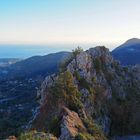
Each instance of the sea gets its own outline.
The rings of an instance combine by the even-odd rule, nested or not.
[[[24,59],[32,56],[36,56],[40,55],[38,56],[46,55],[52,53],[54,53],[62,51],[71,51],[77,47],[81,47],[85,50],[96,46],[96,44],[79,44],[81,45],[77,44],[55,44],[39,45],[29,45],[13,44],[0,44],[0,58],[17,58]]]

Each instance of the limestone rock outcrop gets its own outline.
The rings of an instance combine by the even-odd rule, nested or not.
[[[5,140],[16,140],[18,139],[14,136],[10,136]]]
[[[129,106],[133,105],[133,101],[136,101],[137,111],[138,109],[139,100],[134,97],[139,96],[140,88],[140,81],[139,77],[140,73],[138,66],[133,68],[127,68],[120,65],[118,61],[114,60],[110,54],[109,50],[104,47],[96,47],[82,52],[71,58],[71,61],[67,65],[63,72],[46,77],[38,93],[38,97],[41,107],[43,107],[43,112],[47,112],[44,116],[51,116],[55,115],[58,116],[62,116],[57,118],[57,122],[59,125],[60,133],[57,137],[61,140],[70,140],[75,138],[78,133],[80,133],[81,129],[94,137],[95,133],[92,133],[88,128],[93,122],[99,125],[104,134],[108,136],[109,134],[113,132],[116,127],[122,121],[121,119],[124,115],[134,117],[130,112],[134,110],[129,110]],[[77,104],[76,108],[71,108],[67,102],[69,101],[65,100],[70,96],[69,90],[62,84],[56,83],[57,79],[61,78],[61,74],[66,72],[67,70],[71,75],[73,80],[69,87],[73,90],[76,88],[78,92],[75,93],[73,98],[71,97],[73,104]],[[51,103],[50,99],[53,99],[54,94],[57,99],[57,105],[52,103],[55,99]],[[82,119],[90,120],[86,126],[83,122]],[[122,132],[119,130],[115,130],[118,134]],[[123,107],[127,109],[128,115],[124,112],[126,111]],[[51,104],[51,110],[47,107]],[[116,115],[119,119],[120,116],[120,120],[115,119]],[[56,93],[61,94],[61,96],[57,95],[56,97]],[[59,88],[60,92],[57,91]],[[53,92],[51,91],[53,87]],[[41,109],[39,115],[41,114]],[[65,80],[65,77],[62,79]],[[56,88],[55,86],[59,86]],[[65,108],[62,106],[66,106]],[[39,119],[40,121],[43,119]]]
[[[61,126],[61,134],[59,140],[68,140],[73,138],[77,135],[79,131],[85,131],[86,129],[84,126],[84,125],[77,113],[73,111],[70,111],[68,108],[64,107],[63,106],[62,113],[62,118],[60,128]]]

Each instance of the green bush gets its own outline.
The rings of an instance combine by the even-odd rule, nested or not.
[[[95,77],[91,77],[93,78],[91,79],[93,83],[96,83],[96,78]]]
[[[59,125],[60,127],[59,120],[59,119],[56,115],[54,118],[50,119],[50,123],[48,125],[49,128],[48,128],[50,132],[51,133],[55,135],[55,136],[59,136],[60,134],[60,129]]]
[[[74,82],[74,79],[72,74],[68,71],[65,72],[60,74],[57,81],[56,81],[55,85],[51,88],[51,93],[53,94],[51,94],[55,100],[54,102],[59,102],[59,101],[64,103],[71,109],[76,111],[81,108],[83,107],[82,102],[80,100],[80,96],[81,96],[79,91],[76,86],[75,86],[73,82]]]
[[[102,69],[102,63],[100,59],[101,58],[95,58],[95,60],[93,61],[95,68],[98,74],[99,73],[100,73]]]
[[[76,71],[75,70],[74,75],[79,82],[81,78],[79,73],[80,72]]]
[[[75,59],[76,57],[76,56],[82,52],[83,52],[83,49],[82,48],[78,46],[76,49],[72,50],[72,52]]]
[[[78,134],[75,139],[76,140],[95,140],[93,136],[87,133],[78,133]]]
[[[81,53],[82,51],[83,53],[83,49],[80,47],[75,48],[77,49],[72,50],[72,54],[62,62],[59,64],[60,72],[63,72],[67,70],[67,67],[70,62],[74,59],[76,59],[77,55]]]
[[[90,85],[86,80],[86,79],[82,77],[81,79],[80,77],[79,83],[80,87],[85,88],[89,90],[90,89]]]
[[[85,78],[81,77],[83,78],[80,78],[79,82],[79,86],[83,88],[86,88],[89,92],[90,94],[94,94],[95,92],[93,88],[92,88],[90,83],[87,82]]]
[[[39,137],[34,136],[38,133],[36,131],[32,131],[30,132],[22,133],[18,138],[18,140],[50,140],[47,138],[43,138],[40,136],[41,137],[37,136]],[[42,132],[42,134],[43,134],[43,133]]]
[[[94,135],[95,140],[107,140],[100,126],[94,122],[93,123],[92,119],[88,118],[89,119],[84,119],[83,121],[87,129],[88,133],[92,135],[93,137]]]
[[[62,72],[66,71],[68,65],[74,58],[73,54],[70,55],[70,56],[64,59],[64,61],[59,64],[59,71]]]

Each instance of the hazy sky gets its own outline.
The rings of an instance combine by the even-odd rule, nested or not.
[[[47,43],[70,43],[77,42],[86,43],[101,42],[116,43],[121,43],[130,38],[136,37],[140,39],[140,0],[0,0],[0,43],[21,43],[27,44],[31,43],[35,44],[40,43],[44,44]]]

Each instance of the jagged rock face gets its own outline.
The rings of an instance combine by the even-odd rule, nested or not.
[[[57,78],[55,74],[49,76],[47,76],[43,82],[41,86],[41,90],[38,90],[37,94],[37,98],[39,98],[39,100],[38,100],[40,104],[43,104],[45,100],[47,95],[45,94],[48,92],[46,92],[49,88],[50,87],[52,86],[54,82]]]
[[[85,78],[89,83],[93,84],[93,77],[96,80],[97,84],[104,86],[106,90],[107,96],[109,98],[111,98],[111,90],[109,86],[106,78],[104,73],[101,71],[99,75],[96,69],[94,63],[96,63],[97,59],[101,59],[102,62],[103,60],[103,65],[105,66],[108,71],[108,73],[115,73],[114,69],[111,68],[111,66],[114,62],[113,58],[112,57],[109,52],[109,50],[103,47],[95,47],[90,49],[85,52],[80,53],[76,58],[77,59],[73,59],[73,61],[67,66],[67,70],[74,74],[75,70],[76,72],[77,70],[81,77]],[[101,63],[100,65],[102,65]]]
[[[135,85],[136,91],[140,91],[140,71],[139,67],[131,68],[133,69],[128,68],[126,69],[120,66],[118,62],[113,59],[109,52],[109,50],[104,47],[95,47],[97,48],[92,48],[86,51],[79,54],[67,65],[66,69],[72,73],[74,80],[73,82],[81,94],[80,99],[84,107],[76,112],[71,111],[67,108],[63,109],[63,113],[60,128],[61,126],[61,133],[59,139],[61,140],[65,140],[73,138],[77,135],[79,131],[76,126],[80,126],[82,129],[86,129],[82,122],[80,118],[86,118],[89,116],[96,122],[101,126],[105,134],[108,135],[110,132],[112,120],[111,116],[115,117],[115,113],[119,114],[114,107],[120,109],[120,101],[123,105],[123,101],[126,100],[128,95],[131,96],[131,91],[127,90]],[[59,78],[59,74],[57,75],[53,75],[46,77],[41,87],[41,90],[37,93],[40,98],[39,102],[44,108],[48,109],[48,97],[50,93],[50,87],[54,85],[55,81]],[[59,103],[59,110],[61,107],[61,103]],[[60,113],[55,110],[55,111],[57,115]],[[109,114],[113,112],[113,115]],[[122,115],[120,118],[124,117]],[[51,114],[46,114],[49,115]]]
[[[79,130],[80,130],[84,131],[85,129],[85,128],[82,121],[81,120],[77,113],[73,111],[71,111],[67,108],[64,107],[62,111],[62,119],[60,127],[61,127],[61,135],[59,139],[60,140],[69,140],[73,138],[78,134]]]
[[[92,57],[92,58],[103,57],[104,58],[104,62],[107,64],[110,64],[114,61],[111,55],[110,54],[109,49],[108,49],[104,47],[94,47],[96,48],[92,48],[87,51]]]
[[[108,73],[115,73],[115,71],[112,67],[111,69],[111,64],[115,63],[114,62],[113,59],[110,54],[108,49],[100,47],[95,47],[97,48],[92,48],[85,52],[81,52],[79,55],[77,55],[76,59],[74,59],[68,64],[67,69],[68,70],[73,74],[74,74],[75,70],[76,72],[77,70],[81,77],[85,78],[89,83],[93,84],[92,78],[96,78],[94,79],[97,80],[97,84],[103,85],[106,89],[108,93],[108,97],[111,97],[111,92],[108,84],[104,73],[100,72],[102,73],[98,74],[96,69],[95,68],[94,64],[93,64],[96,58],[102,58],[104,62],[104,65],[106,65],[108,69]],[[52,75],[47,77],[46,77],[41,87],[41,89],[42,90],[38,91],[38,96],[41,96],[40,103],[43,103],[43,99],[45,99],[45,94],[48,92],[45,92],[54,82],[57,78],[57,76],[56,75]]]
[[[87,52],[82,52],[81,54],[76,57],[76,59],[73,59],[71,63],[67,66],[67,70],[68,70],[72,73],[74,73],[76,70],[79,71],[81,76],[86,78],[89,79],[90,79],[90,74],[91,74],[89,70],[91,69],[92,65],[92,60],[90,56]]]

